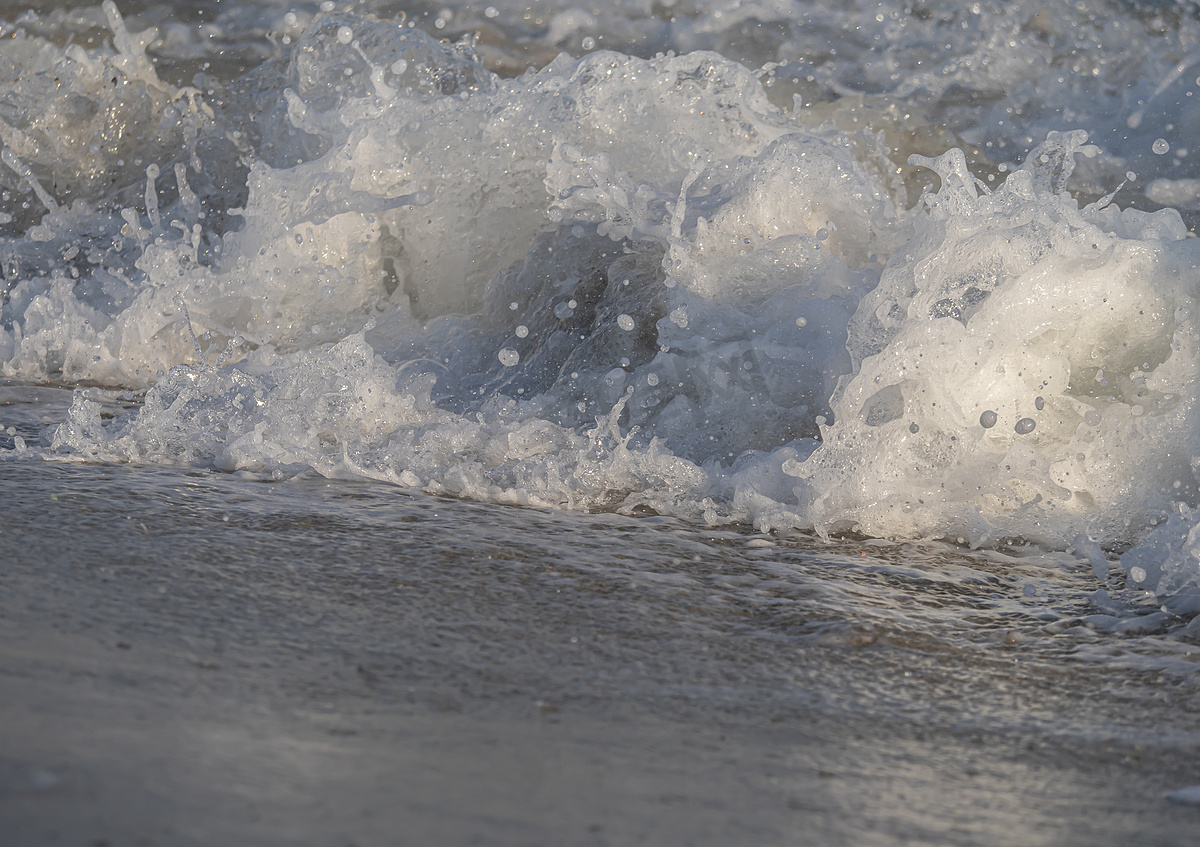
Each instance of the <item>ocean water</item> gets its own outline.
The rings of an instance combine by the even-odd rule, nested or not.
[[[1177,843],[1200,824],[1200,384],[1200,11],[1191,3],[856,2],[366,3],[0,5],[0,400],[2,711],[0,819],[26,843],[431,843]]]

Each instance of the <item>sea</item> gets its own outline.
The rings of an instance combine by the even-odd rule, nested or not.
[[[133,0],[97,4],[0,3],[0,845],[49,845],[1184,845],[1200,831],[1200,4],[1178,0],[496,0],[492,2]]]

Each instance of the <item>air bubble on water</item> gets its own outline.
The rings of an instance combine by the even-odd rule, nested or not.
[[[816,230],[815,236],[818,241],[823,241],[827,240],[829,236],[829,230],[823,227]]]
[[[798,327],[804,327],[807,323],[807,319],[803,316],[796,318],[795,323]]]
[[[591,50],[595,48],[596,44],[595,38],[589,36],[582,39],[581,46],[583,50]]]
[[[1036,427],[1036,422],[1031,418],[1026,417],[1017,421],[1014,428],[1015,432],[1020,435],[1030,434]]]
[[[519,354],[516,350],[509,348],[504,348],[499,351],[498,356],[500,363],[506,367],[514,366],[519,363],[520,358]]]
[[[815,419],[815,423],[819,426],[825,426],[827,419],[822,415],[818,415]]]
[[[1096,426],[1100,424],[1102,420],[1102,414],[1097,410],[1090,410],[1084,414],[1084,419],[1085,423],[1090,426]]]
[[[618,326],[625,331],[630,331],[634,329],[635,323],[632,317],[627,314],[620,314],[617,319]]]
[[[995,426],[998,420],[998,416],[996,412],[991,410],[986,410],[981,415],[979,419],[980,424],[984,429],[989,429]]]
[[[1164,138],[1158,138],[1153,142],[1152,151],[1157,155],[1163,155],[1170,151],[1170,145]]]
[[[340,26],[337,32],[337,41],[342,44],[350,44],[354,36],[353,30],[347,26]]]
[[[1129,574],[1132,580],[1136,583],[1140,583],[1145,581],[1147,577],[1147,573],[1145,569],[1139,566],[1134,566],[1130,568]]]
[[[509,309],[514,311],[518,309],[519,307],[518,303],[515,301],[509,303]]]
[[[392,73],[396,75],[400,75],[404,73],[408,65],[407,61],[403,59],[399,59],[392,63],[391,68]]]
[[[524,338],[528,336],[529,330],[527,326],[523,325],[518,325],[515,330],[515,334],[520,338]]]
[[[655,386],[659,384],[659,379],[658,375],[654,373],[647,374],[646,380],[647,384],[651,386]]]
[[[565,319],[571,317],[573,314],[573,306],[569,304],[576,301],[570,301],[570,303],[565,302],[561,302],[555,306],[554,311],[555,316],[560,319]]]
[[[494,6],[488,6],[484,11],[484,15],[489,19],[493,19],[499,16],[499,10]]]

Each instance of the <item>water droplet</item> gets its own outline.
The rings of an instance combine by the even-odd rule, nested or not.
[[[1035,398],[1034,404],[1036,409],[1040,411],[1044,409],[1045,404],[1044,397],[1039,396]]]
[[[625,331],[630,331],[634,329],[635,323],[632,317],[627,314],[620,314],[617,319],[618,326]]]
[[[1136,583],[1144,582],[1147,578],[1147,573],[1145,569],[1139,566],[1134,566],[1130,568],[1129,574],[1132,580]]]
[[[1096,426],[1100,424],[1102,420],[1102,414],[1097,410],[1089,410],[1084,416],[1085,423],[1090,426]]]
[[[997,413],[991,410],[986,410],[981,415],[979,421],[981,426],[986,429],[989,429],[995,426],[998,420],[998,416]]]
[[[816,231],[815,236],[818,241],[823,241],[827,240],[829,236],[829,232],[826,228],[822,227]]]
[[[1018,420],[1014,428],[1015,432],[1020,435],[1030,434],[1036,427],[1036,422],[1031,418],[1026,417]]]
[[[391,64],[391,69],[392,73],[398,76],[404,73],[408,65],[407,61],[403,59],[400,59]]]
[[[555,305],[554,312],[555,316],[560,319],[565,319],[571,317],[573,314],[573,307],[565,302]]]
[[[910,423],[909,432],[915,434],[919,432],[919,426],[916,422]]]
[[[1164,138],[1158,138],[1153,142],[1152,151],[1157,155],[1165,155],[1170,149],[1170,145]]]
[[[504,348],[499,351],[498,356],[500,362],[506,367],[510,367],[516,365],[519,361],[520,357],[518,352],[510,348]]]

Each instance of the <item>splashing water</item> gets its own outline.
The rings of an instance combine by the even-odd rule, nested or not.
[[[2,153],[0,368],[8,379],[81,386],[67,420],[43,437],[39,455],[204,466],[281,477],[307,469],[493,502],[667,513],[698,521],[996,545],[1014,537],[1061,549],[1080,537],[1123,555],[1132,582],[1187,608],[1200,589],[1196,549],[1198,245],[1172,202],[1189,215],[1200,180],[1184,140],[1200,120],[1185,79],[1199,25],[1185,14],[1170,27],[1135,15],[934,3],[927,17],[854,4],[838,12],[797,4],[763,27],[768,8],[715,3],[663,18],[631,1],[593,15],[563,7],[534,29],[505,5],[412,22],[385,13],[263,7],[229,13],[214,47],[173,28],[133,33],[109,1],[100,8],[7,25],[0,68],[9,97],[0,106]],[[1144,175],[1145,193],[1119,187],[1132,167]],[[113,418],[106,403],[128,394],[138,405]],[[64,36],[104,26],[110,35],[81,43]],[[215,61],[218,48],[243,59],[238,68]],[[1018,39],[1001,22],[1023,19]]]

